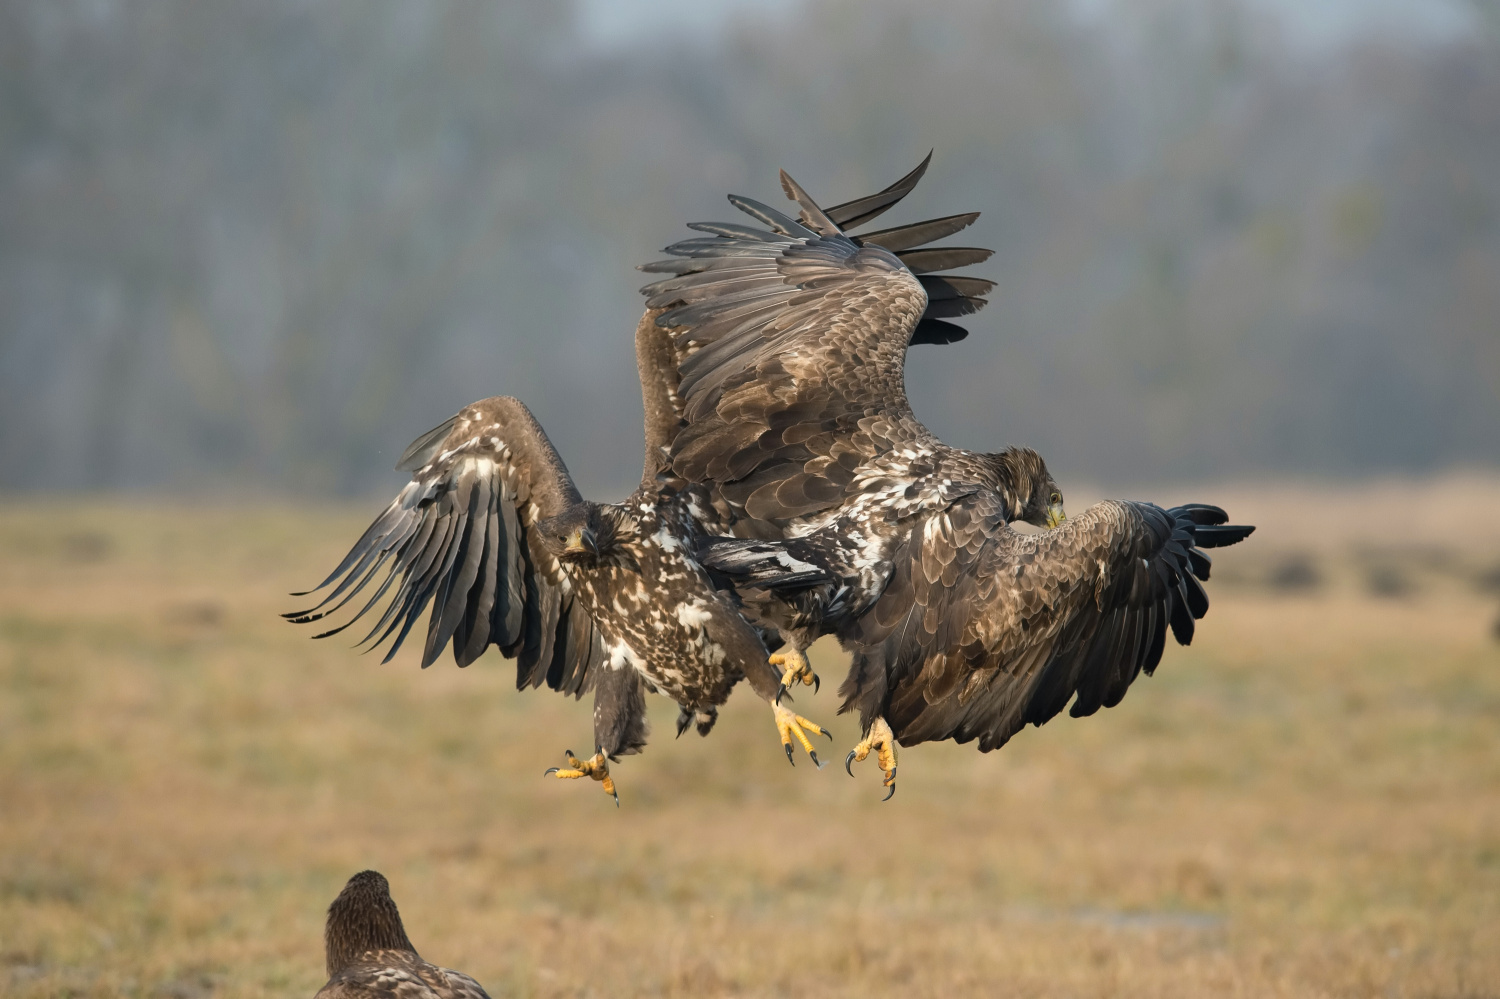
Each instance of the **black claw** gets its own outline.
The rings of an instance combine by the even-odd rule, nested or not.
[[[570,758],[574,758],[575,756],[574,752],[570,749],[565,750],[565,755]]]
[[[894,782],[889,786],[889,790],[887,794],[882,800],[882,802],[889,801],[894,794],[896,789]]]
[[[618,810],[620,804],[619,796],[616,791],[613,795]]]
[[[820,680],[818,676],[814,673],[813,679],[813,683],[815,694],[820,690]]]
[[[815,751],[810,750],[809,754],[812,761],[820,771],[825,765],[823,762],[819,761],[818,757]]]
[[[786,685],[783,683],[778,685],[778,690],[773,703],[779,706],[782,696],[786,693],[788,689]]]
[[[561,768],[556,767],[552,767],[544,772],[544,776],[549,776],[554,774],[558,772]]]
[[[685,732],[692,722],[692,716],[680,714],[676,726],[676,737],[679,738]]]
[[[833,741],[832,733],[825,729],[820,733],[827,737],[831,741]]]
[[[847,773],[852,777],[853,777],[851,766],[856,754],[855,750],[851,750],[846,758],[845,764]]]
[[[789,743],[784,746],[788,761],[795,767],[795,763],[792,745]]]

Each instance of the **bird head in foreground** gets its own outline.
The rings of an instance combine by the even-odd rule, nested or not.
[[[560,562],[578,564],[593,563],[600,556],[602,527],[596,506],[589,503],[583,503],[570,507],[559,515],[538,521],[538,531],[545,546]]]
[[[559,515],[539,521],[537,525],[543,544],[561,563],[587,566],[598,566],[608,564],[634,564],[623,545],[637,525],[620,507],[584,502],[567,509]]]
[[[1030,448],[1012,447],[998,454],[998,463],[1007,482],[1006,497],[1014,519],[1047,529],[1055,528],[1066,520],[1062,493],[1039,454]]]
[[[404,930],[399,912],[389,892],[389,884],[384,876],[374,870],[365,870],[351,877],[329,908],[325,932],[326,961],[328,974],[332,977],[355,961],[362,954],[371,950],[405,950],[415,952]]]

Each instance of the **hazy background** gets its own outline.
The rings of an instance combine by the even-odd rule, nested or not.
[[[323,979],[320,930],[328,902],[356,869],[386,872],[423,956],[476,975],[496,998],[865,999],[1328,997],[1500,998],[1500,326],[1500,0],[546,0],[459,5],[420,0],[0,0],[0,995],[233,999],[311,995]],[[909,375],[918,413],[955,444],[1039,446],[1077,509],[1098,492],[1219,502],[1258,533],[1214,557],[1211,616],[1115,709],[1026,731],[994,755],[946,742],[903,749],[900,793],[886,805],[874,770],[788,766],[762,701],[732,697],[710,739],[670,737],[676,706],[654,697],[651,747],[615,765],[620,808],[593,785],[541,776],[589,735],[590,704],[514,688],[513,667],[493,652],[469,669],[418,669],[420,642],[388,664],[281,622],[403,478],[390,467],[408,441],[474,398],[512,392],[533,406],[589,495],[623,497],[639,473],[640,413],[632,346],[643,263],[697,220],[733,218],[729,190],[779,204],[782,165],[826,204],[876,191],[934,150],[928,178],[882,225],[976,209],[983,219],[952,241],[999,250],[977,273],[1000,282],[965,343],[914,350]],[[812,650],[827,693],[797,695],[798,710],[833,729],[835,761],[860,737],[836,694],[845,659],[829,638]]]
[[[408,440],[476,397],[515,393],[536,410],[587,494],[621,495],[639,472],[639,402],[630,341],[643,277],[633,271],[696,220],[732,217],[726,191],[779,202],[775,169],[785,166],[825,204],[874,191],[936,149],[927,179],[889,221],[980,209],[984,218],[955,241],[1000,251],[976,272],[1000,283],[964,344],[914,351],[909,378],[919,415],[954,444],[1039,446],[1064,483],[1276,474],[1347,476],[1500,465],[1500,3],[1483,0],[1154,0],[841,2],[412,4],[398,1],[4,0],[0,4],[0,487],[11,491],[116,490],[346,494],[389,488],[394,460]]]

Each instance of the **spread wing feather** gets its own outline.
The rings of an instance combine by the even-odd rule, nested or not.
[[[784,172],[781,185],[800,210],[799,220],[749,199],[731,196],[730,201],[760,224],[706,223],[689,227],[711,236],[686,240],[666,248],[676,259],[647,264],[642,270],[668,276],[643,288],[649,309],[663,309],[656,322],[674,333],[679,360],[681,413],[685,421],[671,448],[674,471],[689,481],[715,484],[740,517],[754,496],[753,520],[780,521],[837,505],[861,463],[901,444],[937,444],[912,414],[904,390],[904,353],[910,343],[950,343],[965,337],[965,329],[944,320],[978,311],[993,282],[929,272],[984,260],[990,252],[973,248],[917,248],[971,224],[977,212],[858,235],[842,231],[869,221],[902,199],[922,177],[929,160],[883,192],[823,210]],[[899,253],[909,255],[920,279]]]
[[[367,615],[376,619],[361,643],[373,648],[391,640],[385,659],[389,662],[430,604],[422,667],[430,666],[451,642],[457,665],[467,666],[493,644],[518,662],[518,686],[547,686],[579,696],[606,655],[591,618],[575,605],[569,581],[536,535],[536,523],[582,501],[562,461],[529,410],[515,398],[496,397],[475,403],[419,438],[403,454],[398,468],[412,472],[412,480],[374,521],[330,575],[315,590],[330,590],[316,606],[284,616],[298,624],[324,620],[371,589],[350,620],[317,636],[335,635]]]
[[[917,167],[892,185],[875,194],[838,205],[826,210],[826,216],[843,229],[854,229],[870,221],[890,208],[913,190],[930,164],[932,150],[927,155]],[[809,224],[809,219],[805,214],[801,221]]]
[[[1226,524],[1227,516],[1218,507],[1191,505],[1165,510],[1150,504],[1112,501],[1099,504],[1056,529],[1037,535],[1023,535],[1004,524],[993,496],[981,492],[939,514],[896,555],[896,572],[877,604],[853,626],[854,664],[844,685],[845,709],[859,708],[867,720],[882,713],[903,745],[949,737],[963,743],[977,739],[981,750],[997,749],[1026,723],[1041,725],[1072,702],[1071,715],[1083,716],[1118,703],[1139,673],[1151,673],[1160,661],[1169,629],[1181,645],[1191,642],[1194,622],[1207,614],[1208,600],[1200,581],[1209,578],[1209,558],[1201,549],[1234,544],[1254,529]]]

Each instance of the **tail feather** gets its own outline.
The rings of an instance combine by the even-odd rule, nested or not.
[[[776,590],[802,589],[833,581],[834,575],[804,546],[798,545],[796,539],[777,541],[709,537],[701,540],[697,549],[697,558],[709,570],[727,577],[733,584],[759,587]]]

